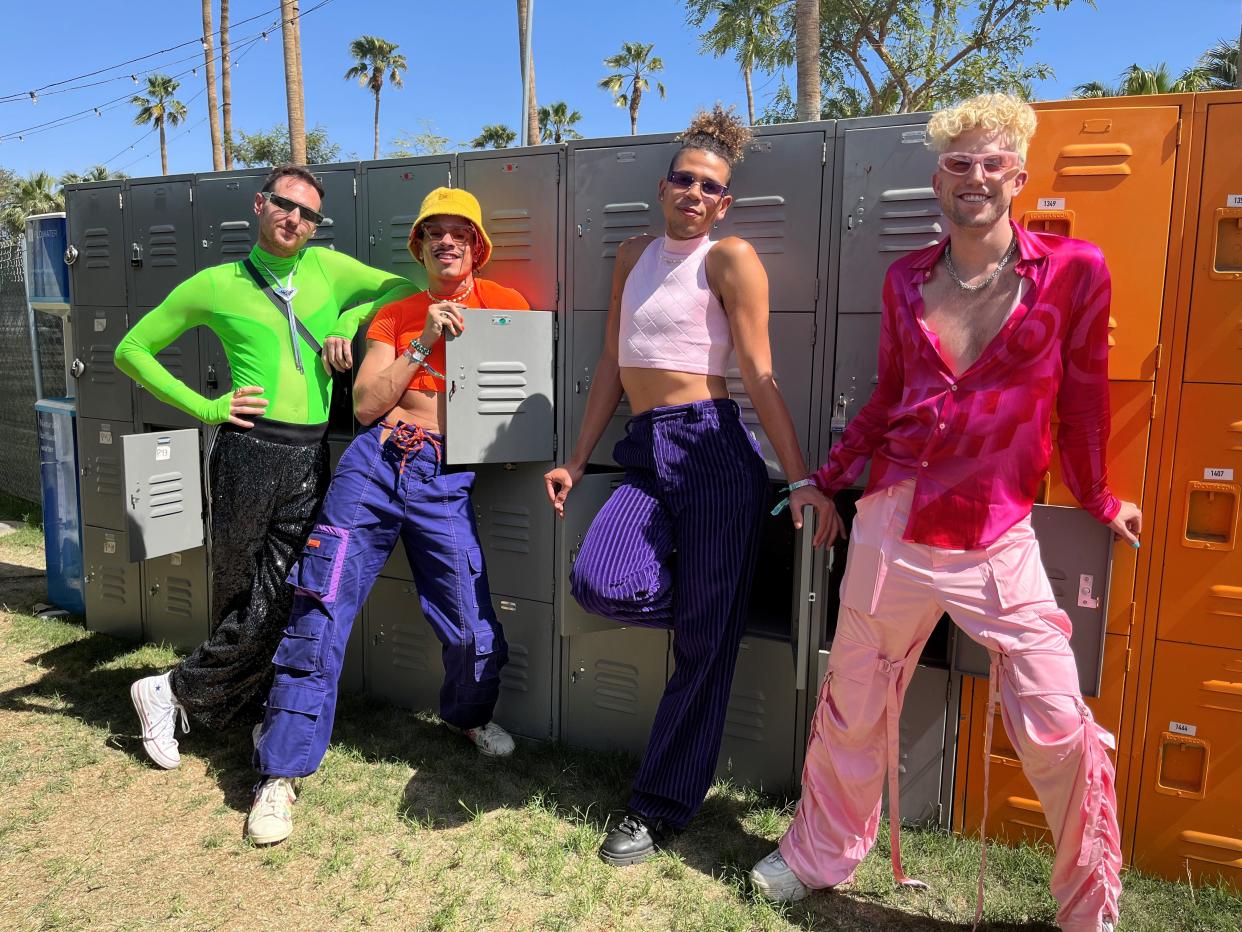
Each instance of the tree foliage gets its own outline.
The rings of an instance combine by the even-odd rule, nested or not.
[[[505,124],[489,124],[483,126],[480,135],[471,140],[469,144],[473,149],[500,149],[509,147],[517,138],[517,133]]]
[[[617,70],[601,79],[598,86],[612,94],[616,105],[629,110],[632,136],[637,134],[637,117],[643,93],[650,89],[649,76],[664,69],[664,64],[661,58],[652,55],[654,44],[624,42],[620,53],[604,59],[604,65],[608,68]],[[663,83],[656,81],[656,88],[661,98],[666,98],[666,89]]]
[[[1086,82],[1077,86],[1074,91],[1074,97],[1087,98],[1197,92],[1211,89],[1208,77],[1202,70],[1191,68],[1175,79],[1163,61],[1151,68],[1146,68],[1134,63],[1121,74],[1117,85],[1109,85],[1099,81]]]
[[[455,149],[455,145],[450,138],[440,135],[434,121],[421,118],[418,122],[421,128],[417,133],[402,131],[392,142],[393,149],[387,155],[391,158],[399,158],[446,153]]]
[[[743,74],[747,97],[749,122],[756,122],[751,76],[755,67],[767,71],[792,64],[794,56],[793,41],[783,32],[780,13],[787,0],[685,0],[688,24],[695,28],[707,27],[700,35],[700,51],[719,58],[732,52]]]
[[[0,182],[6,185],[0,193],[0,226],[7,235],[14,238],[23,234],[26,216],[64,210],[64,200],[55,179],[48,172],[38,171],[21,178],[8,171]]]
[[[238,138],[230,141],[233,158],[245,167],[271,166],[289,163],[292,159],[292,148],[287,124],[280,123],[267,130],[259,130],[253,133],[240,132]],[[317,123],[306,135],[307,164],[323,164],[337,161],[341,147],[328,138],[326,129]]]
[[[569,109],[566,101],[558,101],[539,108],[538,116],[539,137],[542,142],[551,142],[559,144],[568,139],[579,139],[583,136],[572,126],[582,120],[582,114],[578,111]]]

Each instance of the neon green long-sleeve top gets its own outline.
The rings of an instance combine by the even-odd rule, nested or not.
[[[303,372],[297,369],[288,319],[257,286],[240,261],[202,270],[175,288],[164,302],[149,312],[123,337],[115,352],[116,365],[156,397],[211,425],[228,421],[231,392],[237,387],[260,386],[268,402],[265,417],[288,423],[318,425],[328,420],[331,380],[313,349],[299,336]],[[330,336],[352,340],[360,324],[380,305],[417,289],[406,280],[329,249],[317,247],[303,249],[300,257],[280,258],[255,246],[249,256],[261,271],[264,264],[283,285],[295,267],[293,313],[320,342]],[[199,325],[210,329],[220,338],[232,371],[232,386],[221,396],[210,400],[176,378],[155,356],[181,334]]]

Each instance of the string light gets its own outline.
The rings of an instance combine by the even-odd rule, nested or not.
[[[29,93],[30,101],[31,99],[32,104],[37,104],[38,100],[38,96],[36,91],[32,90]]]

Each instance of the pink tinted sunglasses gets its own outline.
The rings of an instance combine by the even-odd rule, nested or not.
[[[1021,155],[1012,151],[1001,151],[989,153],[977,154],[959,152],[943,152],[938,159],[939,168],[951,174],[962,176],[969,174],[975,164],[980,164],[986,175],[1000,175],[1022,165]]]

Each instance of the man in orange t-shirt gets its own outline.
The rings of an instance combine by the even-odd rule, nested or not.
[[[492,253],[477,199],[462,189],[439,188],[429,193],[409,234],[409,251],[428,271],[428,290],[384,304],[368,330],[368,347],[354,387],[355,414],[369,428],[357,436],[343,455],[303,554],[289,578],[296,592],[290,624],[274,658],[277,670],[255,756],[264,779],[257,785],[246,834],[258,845],[283,841],[292,831],[293,778],[308,776],[318,768],[331,737],[339,676],[352,623],[401,536],[424,614],[443,645],[444,676],[439,716],[451,727],[467,736],[486,757],[506,757],[514,751],[514,740],[491,719],[498,696],[499,673],[507,659],[507,644],[493,609],[470,497],[474,472],[444,472],[442,458],[445,419],[444,338],[465,338],[464,307],[528,311],[529,305],[517,291],[474,277]]]

